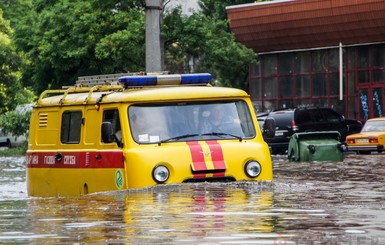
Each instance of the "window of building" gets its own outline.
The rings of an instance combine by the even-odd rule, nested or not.
[[[311,96],[310,75],[302,75],[296,77],[296,96],[299,97],[307,97]]]
[[[292,52],[263,54],[260,60],[260,74],[252,77],[251,96],[258,108],[264,110],[273,110],[284,107],[307,106],[332,107],[345,116],[364,120],[370,117],[385,114],[385,103],[383,99],[385,92],[385,44],[377,44],[375,45],[347,46],[343,47],[344,68],[343,77],[343,101],[340,100],[339,47],[331,48]]]
[[[339,77],[339,73],[330,73],[329,76],[330,94],[331,96],[335,96],[339,95],[340,87]]]
[[[264,87],[264,98],[267,99],[276,98],[277,96],[277,86],[276,77],[272,77],[274,78],[265,78],[264,81],[263,85]]]
[[[383,70],[374,70],[373,73],[373,82],[384,82],[385,80],[385,71]]]
[[[305,73],[309,73],[310,71],[310,66],[311,62],[310,61],[311,59],[310,52],[297,52],[295,55],[295,70],[297,74],[300,73],[300,74]]]
[[[326,96],[327,94],[327,79],[326,74],[322,73],[321,74],[317,74],[313,75],[312,80],[312,95],[315,96]]]
[[[357,118],[357,113],[358,115],[356,108],[356,96],[350,96],[348,97],[347,106],[347,114],[345,114],[348,118]],[[338,111],[342,114],[344,114],[344,112],[345,111]],[[342,104],[341,102],[340,104]]]
[[[258,76],[260,75],[260,71],[259,71],[260,69],[259,62],[257,63],[251,63],[249,66],[250,77],[251,76]]]
[[[263,73],[263,76],[267,76],[276,75],[277,71],[277,60],[275,55],[266,55],[261,58],[262,62],[260,63],[264,64],[262,66]]]
[[[293,100],[287,99],[285,100],[279,100],[278,103],[278,108],[291,108],[295,107],[294,102],[293,104]]]
[[[307,107],[311,105],[311,99],[306,99],[300,98],[296,100],[296,105],[294,106],[301,107]]]
[[[355,68],[356,66],[357,68],[356,61],[356,55],[357,51],[356,47],[351,47],[350,49],[349,47],[346,53],[347,57],[347,64],[348,62],[347,66],[349,70],[351,70]]]
[[[252,78],[250,81],[250,93],[253,98],[258,99],[262,99],[261,83],[261,79],[259,78]]]
[[[377,45],[372,47],[372,67],[375,68],[384,68],[384,45]]]
[[[62,114],[61,133],[61,142],[65,144],[76,144],[80,142],[80,137],[82,121],[82,112],[80,111],[66,111]]]
[[[292,98],[293,96],[293,77],[289,76],[282,76],[284,77],[279,77],[279,98]]]
[[[375,117],[383,117],[383,89],[381,88],[374,88],[372,93],[373,93],[372,97],[372,101],[373,115]]]
[[[347,75],[347,79],[348,83],[347,81],[348,87],[346,89],[349,95],[355,94],[356,86],[356,72],[348,72]]]
[[[369,47],[367,46],[361,46],[357,48],[358,54],[358,61],[357,68],[369,68]]]
[[[365,89],[360,89],[358,96],[359,96],[359,100],[360,106],[359,105],[360,111],[359,110],[360,115],[360,118],[362,118],[365,120],[367,120],[369,117],[369,98],[368,89],[364,88]]]
[[[293,65],[292,64],[292,53],[283,53],[279,55],[278,56],[278,74],[283,75],[291,74],[292,72]]]
[[[325,72],[327,69],[328,64],[328,60],[327,51],[325,50],[317,50],[312,53],[312,72]]]
[[[369,83],[370,81],[370,75],[369,70],[364,70],[362,71],[358,71],[358,83]]]
[[[312,104],[316,107],[328,107],[329,103],[328,104],[328,99],[326,98],[315,98],[313,99],[312,100]]]
[[[327,70],[330,71],[338,71],[339,69],[339,49],[329,49],[328,51],[328,55],[329,65]]]

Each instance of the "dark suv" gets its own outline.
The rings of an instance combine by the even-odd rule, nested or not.
[[[265,138],[265,140],[271,148],[273,154],[282,154],[286,153],[291,136],[295,133],[300,132],[325,131],[338,131],[341,136],[340,140],[344,144],[347,135],[359,132],[362,127],[362,123],[356,120],[346,119],[341,115],[332,109],[330,108],[295,108],[293,109],[283,109],[270,112],[267,117],[274,118],[276,126],[275,136],[270,138]]]

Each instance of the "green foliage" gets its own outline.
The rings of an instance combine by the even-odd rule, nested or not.
[[[129,10],[129,13],[121,13],[115,18],[120,22],[126,22],[127,26],[100,39],[100,41],[96,44],[95,51],[96,58],[103,61],[104,65],[103,69],[107,71],[116,71],[121,72],[145,70],[144,57],[145,52],[144,39],[144,15],[140,12],[136,10]],[[121,68],[115,67],[118,63]]]
[[[32,87],[35,92],[39,93],[48,88],[57,88],[67,85],[73,85],[78,76],[101,74],[116,73],[145,70],[145,19],[144,12],[145,0],[122,1],[118,0],[15,0],[14,11],[10,8],[12,0],[0,0],[0,3],[6,3],[7,14],[16,18],[15,32],[12,36],[14,42],[19,50],[23,51],[28,59],[22,58],[17,73],[13,73],[16,81],[22,76],[22,81],[25,87]],[[226,6],[255,2],[252,0],[199,0],[202,11],[189,16],[183,16],[179,8],[165,13],[161,32],[164,43],[164,51],[165,69],[173,73],[193,72],[211,72],[221,85],[241,88],[247,90],[247,82],[248,64],[254,60],[254,53],[236,41],[230,31],[226,14]],[[9,86],[0,87],[0,101],[2,94],[8,94]],[[190,60],[194,60],[195,67],[192,71],[189,66]],[[23,8],[24,12],[16,10],[31,4],[31,8]]]
[[[162,33],[165,43],[166,67],[174,73],[184,72],[188,69],[187,65],[190,59],[194,59],[195,63],[194,71],[199,72],[211,72],[217,78],[218,85],[235,87],[247,90],[248,83],[247,79],[248,71],[248,64],[254,60],[255,55],[253,51],[236,42],[235,38],[229,30],[228,23],[225,12],[225,6],[238,3],[255,2],[253,1],[222,1],[207,0],[199,2],[202,9],[202,13],[196,13],[190,16],[182,16],[180,9],[176,9],[165,15]]]
[[[27,133],[29,128],[30,117],[31,113],[30,110],[18,111],[12,110],[14,111],[9,111],[1,115],[0,116],[0,128],[2,128],[3,133],[7,134],[11,134],[15,136],[19,136],[23,135]]]
[[[227,18],[226,7],[229,6],[243,4],[258,2],[264,1],[262,0],[256,0],[258,1],[252,0],[223,0],[219,1],[215,0],[199,0],[199,5],[202,10],[202,14],[207,17],[210,16],[213,18],[220,20],[226,20]]]
[[[28,147],[28,143],[27,142],[21,146],[9,148],[10,149],[5,149],[0,151],[0,157],[18,156],[25,156]]]
[[[2,13],[0,9],[0,113],[10,110],[14,109],[19,101],[26,102],[33,96],[22,88],[21,78],[22,74],[20,68],[23,64],[24,60],[23,56],[18,53],[10,37],[13,32],[10,26],[8,21],[2,18]],[[21,100],[21,97],[27,95],[29,95]]]
[[[79,0],[60,0],[56,1],[38,0],[35,4],[35,11],[26,16],[16,29],[15,41],[18,47],[25,51],[31,61],[24,71],[24,81],[26,85],[34,86],[34,90],[40,92],[48,87],[57,88],[66,85],[73,85],[78,76],[115,73],[140,70],[144,70],[145,63],[144,56],[144,13],[140,7],[144,1],[111,1],[91,0],[87,1]]]
[[[12,27],[16,25],[17,25],[18,21],[31,9],[32,5],[32,0],[0,0],[0,7],[3,11],[3,17],[11,21],[11,25]]]

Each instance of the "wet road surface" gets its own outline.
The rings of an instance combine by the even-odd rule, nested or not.
[[[26,195],[24,158],[0,158],[0,243],[13,244],[146,244],[331,244],[385,244],[385,154],[362,155],[346,154],[343,162],[315,162],[289,163],[285,156],[274,156],[274,183],[239,182],[235,183],[204,183],[160,186],[152,188],[95,194],[76,198],[31,198]]]

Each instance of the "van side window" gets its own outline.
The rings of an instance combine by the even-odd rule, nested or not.
[[[82,121],[82,112],[80,111],[66,111],[62,114],[61,135],[61,141],[62,143],[71,144],[75,144],[80,142],[80,136]]]
[[[121,127],[120,122],[119,111],[116,109],[111,109],[109,110],[105,110],[103,113],[103,122],[110,122],[112,126],[114,134],[116,134],[120,141],[122,139],[121,132]]]

